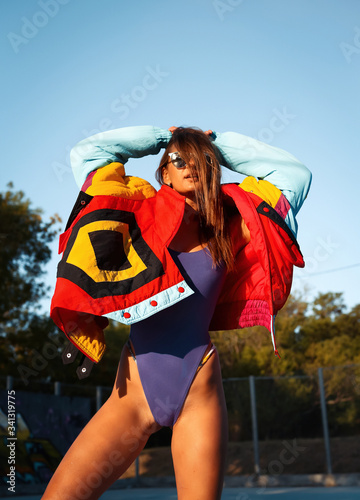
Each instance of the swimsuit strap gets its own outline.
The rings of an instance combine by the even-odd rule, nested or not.
[[[216,350],[216,346],[211,342],[210,342],[209,346],[211,346],[210,350],[206,353],[200,362],[196,372],[197,374],[199,371],[205,364]]]
[[[131,339],[129,339],[126,344],[126,346],[128,349],[132,357],[135,362],[136,364],[137,362],[136,357],[133,349],[132,344],[130,340]]]

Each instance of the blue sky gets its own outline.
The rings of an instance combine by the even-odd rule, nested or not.
[[[358,217],[360,174],[359,105],[360,71],[360,2],[354,0],[183,0],[178,2],[166,0],[139,1],[105,0],[4,0],[2,4],[1,28],[2,98],[2,164],[0,176],[0,190],[10,181],[49,216],[57,212],[65,223],[78,193],[69,166],[69,149],[88,135],[109,129],[132,125],[154,125],[166,128],[173,125],[190,125],[222,132],[230,130],[246,134],[287,150],[299,158],[313,173],[313,185],[299,216],[299,240],[307,265],[305,270],[295,270],[294,289],[308,288],[307,298],[311,299],[319,292],[343,292],[346,304],[351,307],[360,302],[358,287],[360,279],[360,235]],[[127,171],[155,183],[154,174],[158,157],[129,161]],[[54,256],[48,267],[47,283],[54,287],[58,257],[54,243]],[[224,182],[242,179],[226,172]]]

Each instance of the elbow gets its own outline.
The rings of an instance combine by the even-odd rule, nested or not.
[[[73,169],[75,164],[77,159],[78,159],[78,156],[77,145],[70,150],[70,163]]]
[[[85,165],[86,165],[88,154],[88,147],[81,141],[73,147],[70,151],[70,163],[73,174],[77,185],[80,189],[86,178],[87,174]]]
[[[70,152],[70,161],[72,168],[77,168],[80,163],[81,165],[88,155],[89,151],[89,149],[84,142],[85,141],[81,141],[72,148]]]
[[[288,179],[291,185],[290,191],[299,192],[307,192],[310,187],[312,178],[312,174],[310,170],[302,163],[298,159],[292,163],[291,167],[288,171]]]
[[[301,164],[301,168],[298,174],[299,175],[299,179],[298,181],[301,186],[302,186],[302,190],[306,197],[307,194],[310,188],[310,187],[312,180],[312,174],[311,172],[305,165]]]
[[[310,170],[302,164],[300,162],[297,166],[296,173],[295,171],[292,180],[293,188],[291,189],[292,193],[289,200],[293,208],[295,214],[299,211],[305,200],[308,194],[310,187],[312,179],[312,174]]]

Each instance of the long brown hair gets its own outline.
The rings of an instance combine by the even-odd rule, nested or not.
[[[200,239],[207,241],[209,251],[215,264],[220,265],[223,261],[228,269],[233,269],[233,259],[232,246],[228,228],[226,212],[224,206],[221,188],[221,168],[209,136],[199,129],[187,127],[180,127],[175,129],[165,151],[155,175],[160,185],[164,184],[163,171],[169,161],[168,153],[173,145],[190,168],[198,176],[199,182],[195,184],[195,189],[197,208],[200,220]]]

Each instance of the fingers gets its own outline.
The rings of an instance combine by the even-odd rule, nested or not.
[[[168,130],[173,134],[173,132],[179,127],[172,126],[171,128],[170,126]],[[209,129],[210,130],[205,131],[204,133],[209,136],[213,134],[213,131]]]

